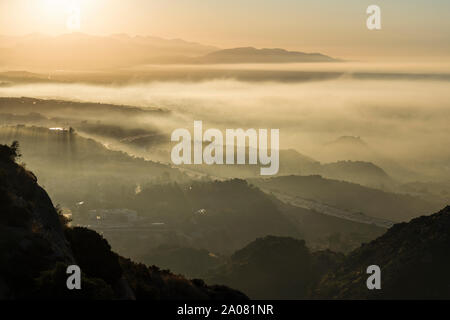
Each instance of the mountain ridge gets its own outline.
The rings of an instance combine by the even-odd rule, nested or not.
[[[273,49],[258,49],[251,47],[224,49],[178,39],[166,39],[150,36],[132,36],[124,34],[118,34],[106,36],[92,35],[81,33],[71,33],[53,36],[37,34],[16,37],[6,36],[0,36],[0,58],[3,66],[26,69],[31,68],[50,70],[100,70],[133,67],[149,64],[177,64],[244,63],[305,62],[333,62],[337,60],[319,53],[306,53],[286,50],[277,48]]]
[[[259,49],[252,47],[239,47],[235,48],[225,49],[209,53],[202,57],[197,59],[202,63],[272,63],[305,62],[337,62],[338,60],[319,53],[307,53],[296,51],[290,51],[279,48],[265,48]]]

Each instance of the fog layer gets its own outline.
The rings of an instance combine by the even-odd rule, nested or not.
[[[271,82],[244,82],[231,79],[222,79],[198,82],[157,82],[134,84],[118,87],[81,84],[32,84],[3,87],[0,92],[1,96],[17,97],[26,96],[41,98],[54,98],[81,101],[99,102],[163,108],[172,111],[165,118],[143,117],[137,120],[116,119],[122,125],[131,126],[130,121],[137,121],[136,125],[150,126],[168,134],[176,128],[192,128],[194,120],[202,120],[205,128],[276,128],[281,130],[280,143],[282,148],[292,148],[323,161],[348,160],[350,156],[355,160],[370,160],[366,152],[356,152],[351,155],[327,144],[342,136],[361,137],[372,155],[391,159],[428,174],[447,176],[450,169],[449,165],[450,153],[446,148],[450,141],[450,94],[447,81],[425,80],[362,80],[343,76],[337,79],[324,81],[295,83]]]

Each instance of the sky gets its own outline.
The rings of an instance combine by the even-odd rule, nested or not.
[[[132,35],[150,35],[168,38],[177,38],[225,48],[241,46],[275,47],[312,52],[320,52],[339,57],[369,58],[385,56],[402,59],[409,56],[442,58],[450,56],[450,1],[445,0],[245,0],[106,0],[0,0],[0,35],[22,35],[30,33],[60,34],[75,31],[98,35],[125,33]],[[373,3],[381,8],[382,30],[369,31],[366,26],[366,8]],[[74,13],[74,8],[80,12],[80,24],[73,28],[68,28],[68,20]]]

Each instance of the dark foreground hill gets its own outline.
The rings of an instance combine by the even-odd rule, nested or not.
[[[414,219],[408,223],[396,224],[382,236],[371,242],[363,245],[346,256],[327,250],[312,252],[302,240],[286,237],[270,236],[258,239],[235,253],[221,266],[211,271],[207,278],[210,283],[223,283],[246,292],[251,298],[262,299],[388,299],[450,299],[450,216],[450,206],[435,214]],[[367,274],[367,267],[377,265],[381,270],[381,290],[368,290],[367,281],[371,274]]]
[[[208,286],[201,280],[188,280],[181,276],[177,276],[154,266],[148,267],[123,258],[112,252],[108,242],[95,232],[84,228],[70,228],[66,226],[64,217],[56,210],[46,192],[37,183],[36,177],[14,161],[19,157],[17,147],[14,143],[11,147],[0,145],[0,300],[7,299],[202,299],[247,299],[242,293],[222,286]],[[82,290],[68,291],[66,285],[66,267],[74,264],[78,265],[82,271]]]
[[[435,214],[414,219],[408,223],[396,224],[383,236],[363,246],[351,253],[340,267],[323,278],[315,291],[315,297],[322,298],[345,299],[450,299],[450,237],[450,206]],[[381,268],[381,290],[368,290],[366,284],[368,276],[366,272],[367,267],[375,264]]]
[[[211,271],[208,281],[212,283],[225,283],[236,287],[244,291],[253,299],[306,299],[314,287],[325,273],[337,267],[344,259],[344,255],[340,253],[335,253],[328,250],[312,252],[306,246],[305,241],[287,237],[268,236],[263,238],[259,238],[252,242],[242,249],[235,252],[225,264]]]
[[[0,145],[0,299],[198,299],[246,299],[244,294],[223,286],[208,286],[201,280],[189,280],[158,268],[137,264],[114,253],[105,239],[97,233],[88,229],[67,227],[63,216],[56,210],[47,194],[37,183],[36,177],[14,161],[19,157],[16,144],[9,147]],[[355,250],[346,257],[329,251],[310,252],[304,241],[291,238],[269,236],[255,241],[233,254],[229,261],[210,274],[208,282],[223,283],[244,291],[252,298],[300,299],[304,298],[349,299],[450,299],[450,206],[433,215],[417,218],[408,223],[397,224],[381,237]],[[83,273],[82,291],[67,291],[66,286],[66,267],[73,264],[79,265]],[[381,266],[381,290],[369,291],[366,286],[366,268],[374,264]]]

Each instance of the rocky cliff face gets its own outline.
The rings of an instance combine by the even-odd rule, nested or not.
[[[36,177],[15,161],[19,158],[17,143],[9,147],[0,145],[0,300],[9,299],[188,299],[248,299],[241,293],[225,287],[216,286],[210,287],[200,280],[189,280],[155,268],[136,264],[115,254],[105,239],[94,231],[83,228],[70,228],[65,225],[63,217],[57,212],[45,190],[38,185]],[[68,290],[66,284],[67,277],[66,268],[74,263],[82,269],[82,290]]]

